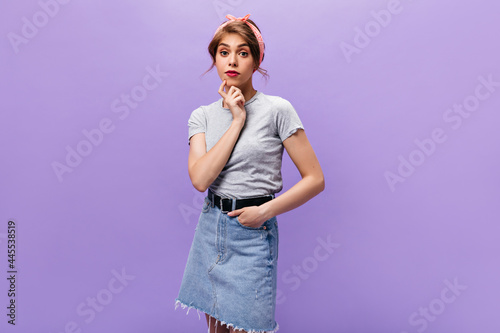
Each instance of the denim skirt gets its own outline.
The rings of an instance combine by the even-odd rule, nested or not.
[[[195,309],[210,315],[223,325],[252,333],[276,332],[279,327],[275,319],[277,276],[278,244],[279,240],[277,218],[274,217],[266,221],[258,228],[249,227],[241,224],[238,219],[221,212],[220,208],[212,205],[206,196],[195,231],[184,272],[178,296],[175,300],[175,310],[179,305],[185,310]]]

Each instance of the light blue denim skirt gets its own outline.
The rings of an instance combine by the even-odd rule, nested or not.
[[[279,239],[278,232],[278,223],[275,216],[256,228],[241,225],[237,217],[231,217],[221,212],[220,208],[211,205],[210,200],[206,197],[195,231],[178,296],[175,301],[175,310],[180,305],[185,308],[198,310],[208,314],[224,325],[252,333],[276,332],[279,327],[275,319],[278,248]]]

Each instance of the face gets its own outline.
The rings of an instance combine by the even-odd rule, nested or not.
[[[250,48],[243,38],[238,34],[231,33],[224,36],[219,44],[216,54],[215,64],[218,74],[222,80],[226,80],[228,88],[233,85],[243,90],[252,85],[252,77],[254,70],[254,60],[250,52]],[[228,73],[228,71],[238,72],[234,74]]]

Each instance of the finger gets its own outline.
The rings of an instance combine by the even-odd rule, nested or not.
[[[242,97],[238,97],[234,99],[235,103],[236,101],[238,105],[243,106],[244,106],[245,102],[244,98]]]
[[[224,92],[224,88],[226,84],[226,80],[222,80],[224,81],[222,82],[218,91],[220,95],[224,98],[226,98],[227,94]]]
[[[242,95],[242,91],[240,89],[236,88],[232,91],[232,94],[237,95]]]
[[[242,209],[238,209],[227,213],[227,215],[232,216],[237,216],[241,214],[244,210],[243,207]]]
[[[234,86],[231,86],[228,92],[230,94],[239,93],[237,92],[241,93],[241,91],[238,87]]]
[[[242,93],[240,88],[233,86],[234,87],[233,92],[233,93],[237,94],[241,94]]]
[[[240,92],[242,91],[237,91],[230,95],[233,99],[242,98],[244,99],[244,95]]]

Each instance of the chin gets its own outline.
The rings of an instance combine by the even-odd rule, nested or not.
[[[232,79],[225,79],[226,81],[226,86],[231,87],[231,86],[235,86],[239,88],[240,84],[238,82],[234,82],[236,81]]]

